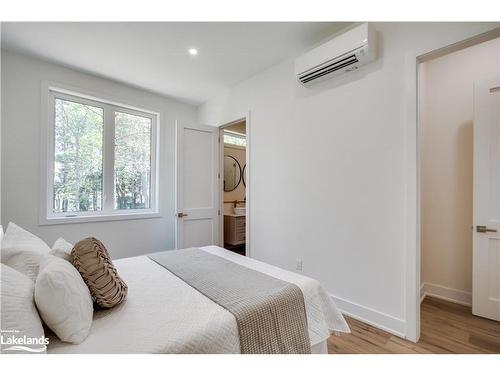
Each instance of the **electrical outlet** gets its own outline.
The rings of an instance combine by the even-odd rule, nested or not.
[[[303,263],[302,259],[296,259],[296,270],[298,271],[302,271],[303,269]]]

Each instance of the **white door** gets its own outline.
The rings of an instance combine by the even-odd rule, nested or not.
[[[474,96],[474,199],[473,272],[473,314],[500,321],[500,181],[500,82],[493,82],[486,84],[476,84]]]
[[[188,125],[177,122],[176,127],[176,245],[178,249],[218,244],[218,213],[219,209],[218,198],[218,128],[200,125]]]

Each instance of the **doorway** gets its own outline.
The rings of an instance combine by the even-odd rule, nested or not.
[[[500,238],[498,234],[500,227],[500,94],[490,90],[500,85],[500,38],[491,39],[473,44],[465,44],[445,53],[431,54],[418,63],[418,113],[420,173],[421,282],[420,293],[422,303],[427,298],[435,298],[467,306],[471,314],[500,321]]]
[[[247,157],[248,153],[247,118],[243,118],[224,125],[220,127],[219,140],[220,138],[220,188],[221,200],[220,211],[221,215],[220,226],[220,243],[226,249],[232,251],[241,255],[248,256],[248,243],[247,239],[248,227],[248,169]]]

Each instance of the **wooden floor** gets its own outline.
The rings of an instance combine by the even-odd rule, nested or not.
[[[387,353],[391,354],[402,353],[500,353],[500,323],[495,321],[478,317],[471,314],[471,308],[430,297],[426,297],[421,306],[421,337],[418,343],[410,342],[351,318],[347,318],[352,333],[339,336],[331,336],[328,342],[328,352],[334,354],[344,354],[351,353],[366,354]]]

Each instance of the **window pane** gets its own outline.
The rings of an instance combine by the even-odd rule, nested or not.
[[[150,208],[151,148],[151,139],[152,123],[150,118],[143,117],[119,112],[115,112],[115,209],[141,209]]]
[[[246,139],[243,137],[241,137],[234,135],[226,133],[224,135],[224,143],[229,144],[246,147]]]
[[[55,98],[55,140],[54,173],[53,209],[54,213],[68,212],[98,211],[102,209],[102,162],[103,140],[103,108],[91,106]]]

